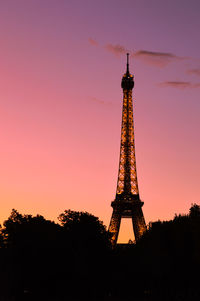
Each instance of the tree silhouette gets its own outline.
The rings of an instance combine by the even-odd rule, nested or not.
[[[96,295],[100,296],[104,296],[105,293],[109,284],[109,274],[105,272],[109,263],[111,247],[110,240],[110,235],[101,221],[93,215],[86,212],[80,212],[67,210],[58,217],[64,230],[64,234],[66,245],[67,255],[70,259],[67,264],[67,268],[69,272],[69,276],[67,280],[69,284],[69,292],[74,299],[83,297],[84,296],[95,298]],[[64,280],[64,284],[66,287],[66,274],[64,270],[62,276]],[[78,284],[79,290],[76,289]]]
[[[1,231],[3,239],[4,253],[4,261],[8,268],[4,272],[4,277],[6,276],[9,280],[7,283],[9,293],[15,296],[17,299],[21,300],[26,296],[23,294],[42,294],[48,290],[50,286],[52,294],[56,288],[55,283],[56,279],[54,275],[57,267],[56,259],[52,260],[53,256],[58,257],[59,249],[62,243],[62,227],[54,222],[47,220],[42,215],[31,216],[33,215],[22,215],[17,210],[13,209],[8,219],[3,223],[3,227]]]
[[[87,212],[80,212],[68,210],[65,210],[64,213],[60,214],[58,218],[65,231],[68,238],[72,240],[76,245],[84,245],[87,247],[91,246],[92,248],[96,247],[105,246],[103,247],[110,245],[110,235],[103,224],[99,219],[99,218]]]
[[[200,219],[200,206],[195,203],[193,204],[192,205],[189,211],[189,216],[193,218],[194,217],[199,217]]]
[[[81,212],[66,210],[58,217],[60,224],[47,220],[41,215],[24,215],[13,209],[10,215],[1,228],[0,243],[0,281],[1,285],[0,300],[42,300],[46,299],[59,300],[120,300],[124,299],[153,300],[199,300],[200,291],[199,286],[199,279],[195,275],[195,271],[200,271],[200,205],[192,204],[188,215],[176,215],[173,220],[153,222],[144,235],[137,243],[119,246],[114,249],[111,248],[110,236],[102,222],[98,218],[87,212]]]
[[[58,235],[61,230],[61,226],[49,220],[46,220],[43,216],[39,215],[34,216],[30,215],[24,215],[20,214],[17,210],[13,209],[8,219],[3,223],[3,227],[1,231],[3,238],[5,247],[22,247],[26,246],[26,247],[30,246],[35,247],[43,247],[51,244],[55,244],[59,235]]]

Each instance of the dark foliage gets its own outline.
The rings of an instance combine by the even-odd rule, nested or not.
[[[60,225],[46,219],[42,216],[23,215],[13,209],[10,216],[4,223],[1,233],[1,262],[0,281],[6,283],[0,293],[2,297],[9,296],[10,299],[19,300],[25,299],[30,300],[51,298],[57,300],[69,297],[74,298],[78,298],[84,295],[92,298],[96,296],[98,292],[105,292],[105,283],[103,276],[105,265],[108,263],[111,249],[109,239],[109,235],[102,223],[98,218],[86,212],[66,211],[58,217],[62,225]]]
[[[192,204],[192,205],[189,211],[189,216],[193,218],[199,218],[200,216],[200,206],[196,204]]]
[[[4,222],[3,226],[4,226],[1,232],[3,237],[5,247],[20,248],[36,248],[49,247],[53,245],[57,244],[57,240],[59,232],[61,232],[61,226],[51,221],[45,219],[43,216],[39,215],[33,217],[32,215],[23,215],[16,211],[18,210],[13,209],[9,218]]]
[[[176,215],[174,219],[170,221],[152,223],[147,231],[137,244],[119,245],[113,250],[110,244],[109,235],[101,221],[96,217],[86,212],[79,212],[67,210],[59,216],[60,225],[48,220],[41,216],[23,215],[13,209],[10,216],[5,222],[1,229],[0,242],[1,246],[0,251],[0,281],[1,285],[0,300],[85,300],[167,300],[199,300],[200,295],[199,280],[198,276],[200,268],[200,206],[193,204],[188,215]]]
[[[149,229],[136,245],[130,245],[125,248],[119,247],[116,251],[116,261],[118,265],[113,267],[115,276],[112,295],[123,297],[127,292],[127,297],[130,297],[130,287],[134,288],[134,295],[145,300],[198,300],[200,299],[199,275],[200,265],[200,223],[199,206],[195,204],[190,208],[190,215],[175,216],[174,220],[162,222],[159,221],[151,224]],[[119,276],[123,274],[123,279]]]
[[[109,243],[109,238],[110,236],[102,222],[96,217],[86,212],[80,212],[68,210],[61,214],[58,218],[62,225],[64,229],[67,239],[70,240],[71,245],[75,248],[83,249],[83,248],[90,252],[95,248],[99,251],[99,248],[107,248]]]

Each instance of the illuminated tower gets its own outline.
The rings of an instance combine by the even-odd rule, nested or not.
[[[122,118],[121,135],[120,158],[118,176],[116,196],[114,201],[111,204],[113,211],[110,223],[109,230],[112,235],[112,243],[114,246],[117,242],[121,220],[121,218],[132,218],[133,228],[134,233],[136,241],[141,237],[146,229],[146,226],[142,210],[143,203],[140,199],[139,194],[137,177],[136,168],[135,149],[134,134],[133,113],[132,90],[134,86],[134,81],[133,76],[129,72],[129,54],[127,54],[127,70],[122,79],[121,86],[123,90],[123,107]]]

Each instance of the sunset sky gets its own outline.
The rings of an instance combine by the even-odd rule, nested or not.
[[[98,216],[108,227],[112,211],[111,201],[115,198],[119,159],[122,105],[121,79],[126,67],[126,52],[130,51],[130,71],[135,77],[135,87],[133,91],[136,152],[137,168],[140,195],[144,203],[143,210],[146,222],[173,218],[176,213],[187,213],[192,203],[200,203],[200,35],[200,0],[194,0],[73,0],[0,0],[0,174],[0,223],[7,219],[13,207],[22,213],[40,214],[49,219],[57,221],[57,216],[66,209],[86,211]],[[131,237],[129,221],[123,223],[119,241],[126,241]]]

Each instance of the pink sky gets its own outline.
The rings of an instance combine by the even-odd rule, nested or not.
[[[199,1],[123,0],[97,1],[9,0],[1,3],[0,14],[0,139],[0,175],[1,223],[8,217],[13,207],[22,213],[41,214],[48,218],[56,220],[57,216],[66,209],[87,211],[99,217],[108,226],[112,211],[111,204],[116,192],[120,142],[122,99],[121,78],[125,70],[126,50],[131,52],[130,71],[135,75],[135,87],[133,91],[135,106],[135,124],[137,168],[140,194],[144,204],[143,210],[146,222],[173,218],[175,213],[187,213],[192,203],[199,203],[200,197],[200,141],[199,137],[200,121],[200,43],[199,34],[200,22],[199,15],[200,5]],[[125,221],[120,234],[120,241],[126,241],[131,237],[130,228]]]

